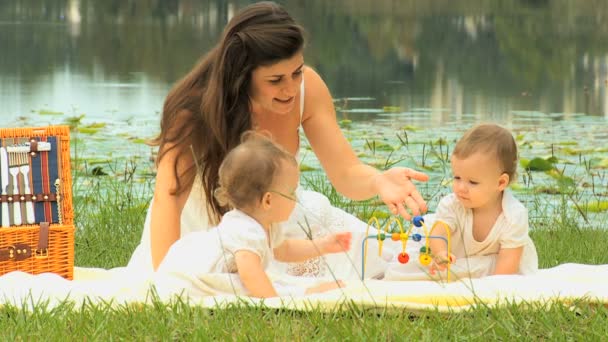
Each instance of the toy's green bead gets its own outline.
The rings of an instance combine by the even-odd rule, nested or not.
[[[420,253],[430,254],[431,253],[431,249],[429,246],[428,251],[427,253],[427,248],[426,246],[422,246],[420,249]]]
[[[382,232],[379,236],[380,240],[384,241],[386,239],[386,235],[383,233]]]

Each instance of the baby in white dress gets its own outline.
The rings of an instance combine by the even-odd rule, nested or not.
[[[233,209],[224,214],[220,223],[215,229],[188,234],[173,244],[157,271],[155,282],[157,290],[162,297],[183,293],[195,297],[226,294],[245,295],[256,297],[272,297],[288,294],[299,294],[291,288],[282,294],[265,272],[273,258],[285,262],[301,262],[324,254],[345,252],[350,249],[351,232],[342,232],[311,240],[284,239],[278,223],[288,219],[295,206],[297,200],[295,192],[299,179],[297,163],[293,156],[264,136],[249,131],[244,135],[242,144],[228,153],[219,170],[219,187],[215,194],[220,203]],[[341,281],[331,281],[303,289],[300,294],[322,292],[343,286]]]
[[[517,166],[517,146],[511,133],[498,125],[490,124],[482,124],[471,129],[457,142],[451,157],[451,164],[453,176],[453,193],[441,199],[435,215],[429,215],[427,226],[432,227],[434,222],[439,222],[431,235],[439,237],[447,238],[446,225],[450,232],[451,244],[449,252],[445,240],[437,238],[430,240],[430,252],[433,258],[429,269],[423,270],[421,278],[443,278],[449,262],[452,274],[463,277],[477,277],[499,274],[531,274],[538,270],[538,259],[535,247],[529,235],[528,213],[523,204],[516,199],[508,188],[509,184],[514,180]],[[398,280],[411,279],[416,272],[411,265],[389,267],[385,275],[386,280]]]

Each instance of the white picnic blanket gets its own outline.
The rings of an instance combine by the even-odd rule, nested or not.
[[[407,308],[413,310],[426,310],[459,311],[480,305],[497,306],[509,303],[544,303],[557,301],[567,303],[582,299],[607,304],[608,300],[608,265],[563,264],[552,268],[540,270],[537,274],[524,276],[519,275],[491,276],[482,278],[453,280],[449,283],[442,281],[386,281],[382,280],[350,281],[345,288],[308,296],[293,296],[272,298],[263,300],[264,306],[289,308],[298,310],[321,309],[333,310],[346,300],[368,307],[382,307],[391,306]],[[154,279],[118,268],[108,271],[89,269],[80,269],[76,272],[77,280],[69,281],[53,274],[32,275],[21,272],[13,272],[0,277],[0,305],[10,304],[20,307],[30,307],[42,301],[50,308],[66,300],[82,303],[110,303],[114,305],[133,303],[150,303],[153,299],[149,290]],[[204,290],[197,295],[192,295],[188,298],[191,304],[213,307],[244,300],[242,296],[235,296],[232,292],[205,294]],[[227,279],[217,279],[217,275],[200,281],[211,283]],[[291,277],[285,283],[297,282],[299,278]],[[262,300],[246,298],[253,303],[258,303]],[[300,281],[311,283],[310,277]],[[169,301],[168,297],[159,300]]]

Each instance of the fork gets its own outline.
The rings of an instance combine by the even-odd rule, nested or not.
[[[9,172],[13,179],[12,186],[12,194],[14,199],[18,194],[19,196],[18,186],[19,162],[17,158],[17,153],[13,152],[9,152]],[[22,225],[21,210],[21,206],[20,202],[15,201],[12,203],[13,207],[13,225],[17,226]]]
[[[29,183],[29,176],[30,168],[28,160],[28,153],[24,152],[17,153],[18,157],[17,157],[19,165],[19,170],[23,176],[24,180],[24,195],[30,195],[31,191]],[[34,211],[34,207],[32,201],[28,200],[25,204],[26,210],[26,221],[28,224],[32,224],[35,222]]]

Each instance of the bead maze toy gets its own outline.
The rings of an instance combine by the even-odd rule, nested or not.
[[[442,221],[436,221],[429,231],[422,216],[415,216],[412,220],[412,224],[406,233],[401,222],[402,221],[392,216],[382,230],[378,220],[375,216],[370,218],[366,230],[366,236],[362,243],[363,254],[361,279],[364,280],[367,252],[367,239],[377,239],[379,251],[379,255],[381,255],[384,241],[388,238],[396,242],[401,240],[402,246],[402,252],[398,255],[397,259],[400,263],[405,264],[409,262],[410,257],[406,251],[407,241],[412,240],[419,242],[424,238],[426,244],[420,248],[420,252],[419,261],[422,266],[429,266],[433,260],[430,247],[429,248],[430,239],[442,239],[447,245],[447,251],[449,256],[451,251],[451,243],[450,232],[447,225]],[[439,224],[444,227],[446,232],[446,236],[436,236],[430,235]],[[447,281],[450,282],[450,266],[453,261],[451,257],[446,261],[447,267]],[[396,222],[399,228],[399,232],[389,232],[390,226],[392,222]],[[378,233],[374,235],[369,235],[369,227],[375,223]],[[417,233],[411,233],[414,227],[423,228],[424,235]]]

